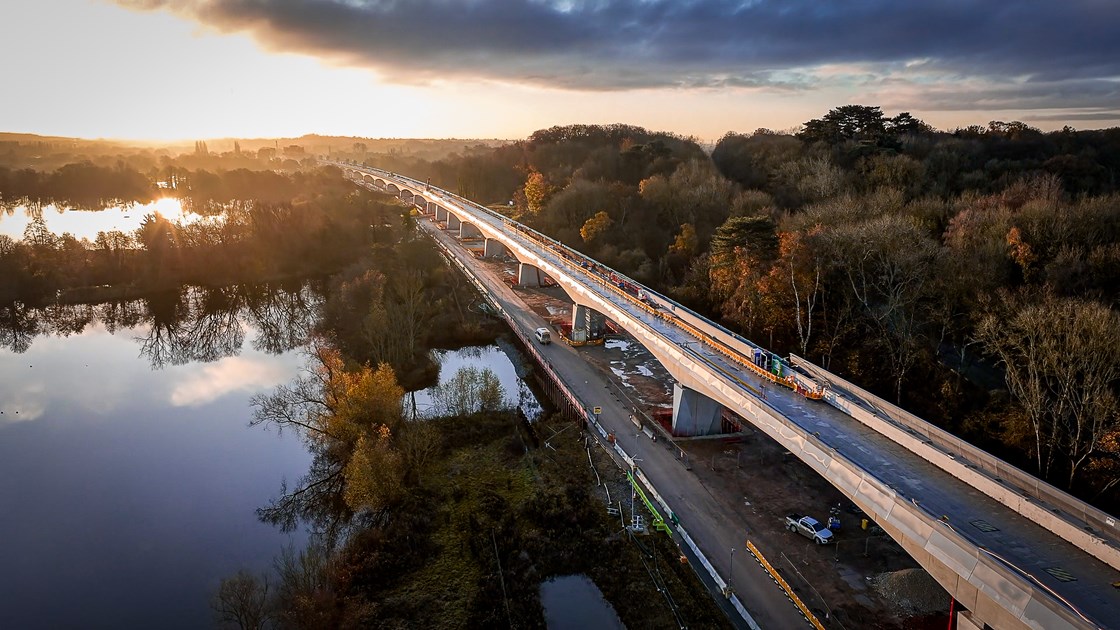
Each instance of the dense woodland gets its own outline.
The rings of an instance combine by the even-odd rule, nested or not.
[[[198,141],[193,144],[145,145],[120,141],[92,140],[0,132],[0,201],[18,199],[23,193],[13,195],[4,182],[10,172],[24,169],[49,173],[66,166],[87,163],[96,166],[134,171],[148,177],[151,182],[168,181],[167,169],[203,170],[210,171],[245,169],[256,170],[293,170],[313,165],[313,156],[328,155],[343,159],[361,159],[371,154],[401,155],[424,160],[438,160],[453,155],[483,152],[505,142],[496,140],[414,139],[395,139],[309,135],[293,138],[263,139],[233,138]]]
[[[776,352],[803,354],[1059,485],[1116,511],[1120,478],[1120,430],[1116,393],[1120,371],[1120,318],[1115,311],[1120,271],[1120,130],[1042,132],[1019,122],[998,122],[940,133],[906,113],[887,116],[878,107],[844,106],[806,123],[795,136],[761,129],[749,134],[728,133],[708,156],[694,140],[624,125],[555,127],[490,152],[430,162],[399,155],[372,155],[366,163],[411,175],[487,203],[712,316]]]

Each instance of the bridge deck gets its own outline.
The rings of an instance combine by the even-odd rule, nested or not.
[[[784,388],[767,387],[766,404],[809,432],[817,433],[822,440],[937,519],[943,517],[947,525],[1051,590],[1102,627],[1120,627],[1115,615],[1120,609],[1120,588],[1112,586],[1120,577],[1111,567],[930,463],[825,402],[809,400]],[[747,394],[757,397],[751,389],[761,384],[758,376],[729,359],[671,318],[657,317],[585,269],[493,215],[439,190],[440,202],[452,209],[466,208],[476,220],[530,248],[553,265],[586,282],[587,287],[670,342],[687,347],[719,371],[736,376],[740,383],[724,378]]]

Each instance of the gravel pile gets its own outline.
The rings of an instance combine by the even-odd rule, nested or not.
[[[902,616],[919,615],[948,610],[950,597],[946,591],[923,569],[906,569],[894,572],[879,574],[872,579],[872,588]]]

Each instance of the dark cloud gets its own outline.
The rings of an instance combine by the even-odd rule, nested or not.
[[[1038,114],[1025,117],[1025,120],[1031,122],[1072,122],[1076,121],[1089,122],[1103,122],[1120,121],[1120,110],[1101,110],[1097,111],[1071,113],[1049,114]]]
[[[941,111],[1073,109],[1084,109],[1086,114],[1096,109],[1116,109],[1116,104],[1120,104],[1120,82],[1103,79],[1081,79],[1076,78],[1051,81],[1039,80],[999,83],[981,80],[911,87],[894,93],[889,89],[882,90],[877,96],[886,108],[904,108],[906,103],[920,103],[923,109]]]
[[[742,86],[799,89],[817,84],[795,71],[836,64],[860,65],[884,77],[911,61],[943,80],[982,78],[999,85],[1011,101],[1017,93],[1036,106],[1054,106],[1032,86],[1042,85],[1053,97],[1063,89],[1083,106],[1106,105],[1098,99],[1117,95],[1099,85],[1120,75],[1120,4],[1114,0],[832,0],[441,0],[117,0],[132,8],[172,11],[226,32],[247,32],[269,49],[312,54],[340,63],[369,67],[396,81],[425,82],[440,78],[492,79],[584,90],[612,90],[651,87],[707,87]],[[1093,99],[1076,91],[1084,84],[1094,85]]]

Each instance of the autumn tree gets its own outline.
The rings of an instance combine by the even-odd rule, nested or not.
[[[784,311],[792,316],[802,357],[807,356],[812,338],[816,312],[822,290],[823,260],[813,247],[811,239],[820,232],[819,226],[807,234],[796,232],[784,232],[779,235],[779,260],[772,273],[778,276],[775,282],[788,292],[788,302]]]
[[[606,238],[610,232],[614,224],[613,220],[607,212],[600,211],[585,222],[580,229],[580,234],[584,241],[589,244]]]
[[[712,297],[721,304],[723,315],[741,326],[750,334],[765,307],[757,288],[760,279],[767,274],[777,254],[778,244],[775,225],[769,217],[751,216],[747,217],[732,217],[717,229],[711,240],[708,268]]]
[[[306,374],[266,395],[253,397],[254,416],[251,425],[263,424],[299,433],[313,453],[313,463],[296,490],[283,489],[282,496],[260,511],[262,519],[291,529],[300,519],[309,520],[329,531],[336,531],[352,512],[364,511],[383,516],[397,498],[403,472],[395,449],[394,436],[407,429],[403,420],[402,403],[403,393],[390,366],[382,364],[375,369],[368,366],[347,366],[339,351],[316,339],[309,350],[312,366]]]
[[[542,173],[534,169],[530,171],[526,179],[523,189],[527,212],[531,215],[538,215],[545,206],[552,194],[552,188]]]
[[[677,256],[686,261],[698,254],[699,250],[699,240],[694,226],[690,223],[685,223],[680,226],[680,230],[674,238],[674,242],[670,245],[669,254]]]

